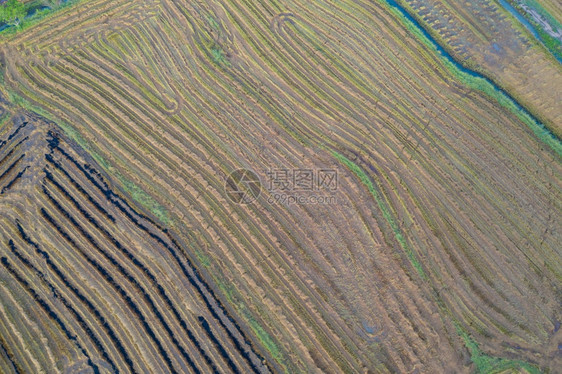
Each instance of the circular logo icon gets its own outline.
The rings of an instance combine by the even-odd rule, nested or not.
[[[258,175],[252,171],[247,169],[239,169],[230,173],[225,183],[225,190],[228,197],[234,202],[240,204],[248,204],[256,200],[259,196],[261,192],[261,183]]]

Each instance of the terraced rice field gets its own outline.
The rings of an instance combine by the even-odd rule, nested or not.
[[[372,373],[559,372],[562,362],[562,282],[562,197],[560,65],[516,26],[500,8],[448,6],[446,10],[461,18],[424,34],[418,12],[447,6],[445,2],[330,1],[170,0],[89,0],[60,10],[24,31],[4,36],[0,46],[2,109],[0,132],[0,371],[9,373],[62,372],[203,372]],[[327,204],[270,203],[276,192],[266,185],[272,170],[336,171],[336,188],[315,191],[331,198]],[[225,179],[236,169],[253,170],[262,181],[261,195],[252,204],[236,204],[225,192]],[[522,51],[532,84],[518,78],[525,66],[502,57],[491,64],[466,30],[509,51]],[[439,52],[439,43],[476,74],[469,74]],[[490,22],[469,23],[482,11]]]
[[[2,327],[2,348],[13,369],[19,372],[30,372],[63,370],[60,364],[72,357],[72,373],[84,365],[99,370],[141,372],[147,367],[159,372],[207,372],[211,371],[270,372],[253,350],[240,329],[184,254],[184,250],[170,234],[136,211],[110,189],[98,171],[80,156],[80,149],[64,140],[53,125],[32,116],[18,115],[13,117],[11,126],[5,126],[5,140],[2,144],[2,179],[3,210],[2,235],[7,239],[8,250],[1,259],[7,283],[3,285],[3,314],[6,318]],[[38,321],[44,324],[42,333],[34,339],[40,350],[40,340],[55,344],[38,359],[17,344],[26,328],[33,329]],[[21,307],[36,304],[29,319],[20,313]],[[161,278],[159,274],[177,274],[174,278]]]

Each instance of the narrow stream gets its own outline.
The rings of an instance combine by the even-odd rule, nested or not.
[[[556,141],[560,143],[561,139],[549,129],[523,106],[518,102],[505,90],[497,85],[495,82],[484,75],[466,67],[453,58],[451,54],[445,50],[445,48],[439,44],[437,40],[425,29],[423,25],[395,0],[384,0],[387,4],[396,9],[405,17],[414,24],[435,47],[440,54],[454,65],[459,70],[471,76],[483,79],[489,83],[497,91],[502,94],[514,104],[518,110],[529,116],[533,120]]]
[[[501,6],[505,8],[507,10],[522,24],[531,32],[536,39],[540,40],[540,36],[539,35],[535,29],[528,20],[521,15],[514,7],[505,0],[498,0]]]

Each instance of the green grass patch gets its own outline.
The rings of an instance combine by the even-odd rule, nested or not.
[[[152,196],[147,193],[140,187],[125,177],[119,172],[114,170],[113,170],[112,174],[120,181],[125,191],[130,194],[133,200],[140,204],[154,214],[158,219],[158,220],[166,225],[170,225],[170,220],[169,215],[165,208],[155,200]]]
[[[243,304],[241,312],[243,316],[248,323],[251,328],[263,347],[265,347],[276,361],[281,362],[282,358],[281,353],[277,345],[269,334],[264,329],[255,319],[247,308]]]
[[[214,62],[218,64],[230,65],[230,63],[226,58],[225,54],[222,48],[219,46],[215,44],[210,49],[211,55],[213,59]]]
[[[195,249],[194,252],[200,263],[207,269],[211,267],[211,262],[210,258],[201,251],[197,249]]]
[[[10,14],[15,11],[18,17],[17,26],[13,21],[8,21],[13,18],[9,18],[7,23],[12,26],[0,31],[0,35],[3,36],[11,35],[25,30],[41,21],[46,17],[62,9],[63,9],[74,5],[84,0],[68,0],[64,3],[60,3],[57,1],[48,1],[50,8],[38,10],[31,16],[25,16],[31,8],[38,6],[42,2],[35,1],[24,4],[21,4],[20,0],[9,0],[11,7],[15,7],[15,9],[11,11],[6,10],[3,12]],[[0,21],[6,21],[6,19],[0,16]],[[23,5],[23,14],[21,7]],[[16,2],[20,5],[15,4]]]
[[[8,0],[0,5],[0,22],[8,25],[19,26],[19,25],[26,15],[30,7],[19,0]]]
[[[11,118],[11,115],[9,111],[7,109],[0,117],[0,127],[2,127],[7,121],[7,120]]]
[[[208,23],[211,27],[214,30],[218,32],[220,31],[220,27],[215,18],[207,14],[206,19]]]
[[[481,351],[476,341],[465,331],[461,328],[459,324],[455,323],[455,327],[459,336],[463,339],[464,343],[468,350],[471,356],[471,360],[475,366],[477,374],[492,374],[517,371],[521,373],[523,369],[526,373],[536,374],[540,374],[541,372],[537,367],[524,361],[491,356],[486,354]]]

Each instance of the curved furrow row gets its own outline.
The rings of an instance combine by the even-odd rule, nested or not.
[[[6,271],[8,271],[17,281],[21,286],[37,303],[48,317],[57,323],[59,327],[69,340],[73,341],[76,346],[86,358],[89,366],[92,368],[95,374],[99,374],[99,367],[94,363],[92,361],[89,355],[80,343],[76,335],[71,332],[53,309],[49,306],[47,302],[41,298],[30,284],[17,271],[6,257],[2,256],[0,262]]]
[[[167,370],[180,370],[182,366],[221,371],[302,371],[309,367],[326,371],[413,371],[459,371],[451,363],[468,360],[461,337],[470,334],[487,352],[505,356],[511,347],[520,346],[521,357],[546,366],[557,296],[552,286],[560,272],[555,229],[562,191],[562,169],[515,114],[473,88],[482,82],[467,86],[431,47],[383,2],[207,1],[115,2],[93,0],[73,25],[66,21],[52,31],[14,38],[5,53],[7,85],[33,105],[48,109],[82,140],[127,197],[122,200],[96,170],[93,160],[83,164],[76,152],[55,144],[46,159],[43,189],[24,191],[22,181],[32,180],[34,155],[8,151],[0,172],[8,167],[7,184],[25,170],[2,196],[33,196],[38,190],[49,203],[41,207],[49,238],[64,237],[68,248],[76,248],[67,261],[76,273],[85,263],[106,282],[137,324],[130,336],[145,332],[152,336],[146,365],[163,356]],[[275,194],[263,186],[262,196],[252,205],[234,205],[223,192],[225,175],[237,168],[251,168],[264,178],[269,169],[338,168],[337,205],[269,204],[267,199]],[[153,220],[164,212],[184,246],[175,244]],[[110,15],[107,25],[93,23],[104,10]],[[131,360],[144,354],[140,348],[131,350]],[[75,314],[87,313],[88,307],[82,301]],[[131,202],[135,199],[145,205],[141,213]],[[68,300],[75,300],[77,294],[60,292]],[[183,288],[190,310],[183,310]],[[261,348],[272,365],[262,363]],[[105,332],[99,346],[111,340]],[[115,234],[116,227],[131,234]],[[25,56],[38,57],[30,64]],[[131,339],[123,339],[126,350]]]
[[[75,163],[76,161],[72,160],[70,161],[74,162],[76,167],[78,167],[84,175],[88,175],[91,182],[110,200],[113,205],[117,204],[118,209],[127,216],[140,228],[145,231],[154,239],[162,245],[163,245],[170,251],[171,251],[175,261],[181,264],[180,260],[177,254],[167,245],[158,237],[153,233],[148,231],[148,229],[139,223],[137,219],[126,209],[113,193],[106,189],[107,187],[100,185],[94,180],[90,174],[89,176],[90,171],[86,170],[81,166]],[[65,154],[63,150],[59,148],[58,150],[66,157],[71,157]],[[97,229],[103,232],[105,230],[100,227]],[[148,279],[155,279],[153,275],[151,278],[148,274]],[[188,271],[181,265],[184,272]],[[163,291],[156,286],[160,293]],[[170,302],[169,306],[174,309],[169,300],[168,301]],[[136,265],[137,267],[142,265],[137,263]],[[189,283],[194,283],[191,279]],[[162,297],[166,300],[166,295]],[[121,250],[125,250],[123,247]],[[207,303],[209,301],[204,301]],[[46,178],[49,179],[49,176]],[[135,260],[132,261],[135,263]],[[145,269],[144,268],[143,273]],[[201,293],[201,291],[198,292]],[[206,300],[206,298],[203,299]]]

